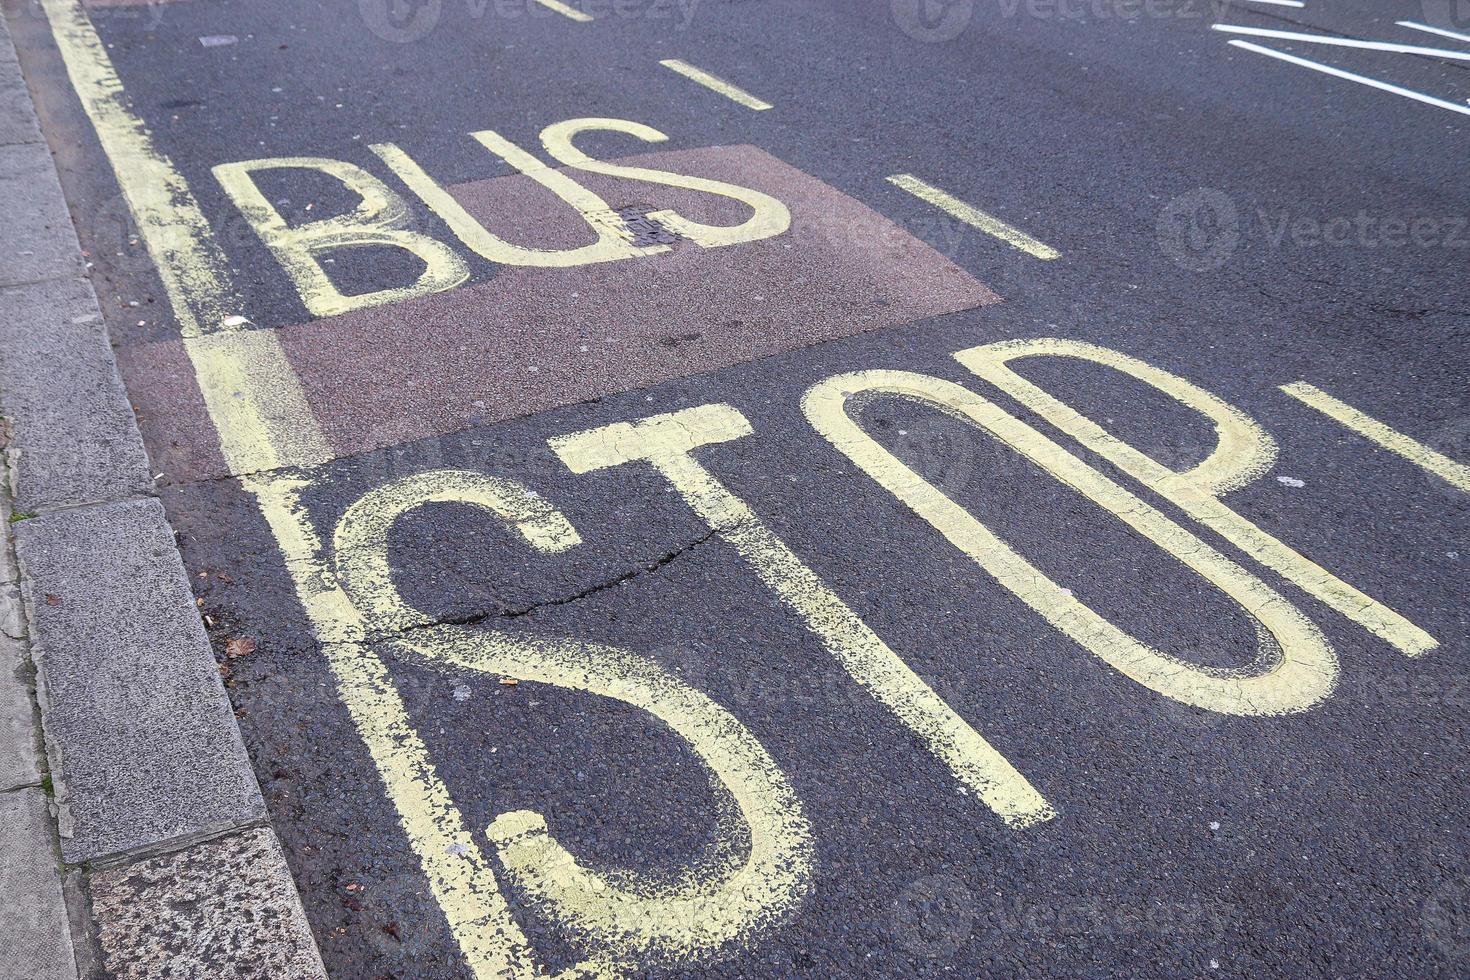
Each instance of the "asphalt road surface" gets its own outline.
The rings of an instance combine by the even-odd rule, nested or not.
[[[257,773],[328,968],[336,977],[657,976],[1464,976],[1470,969],[1470,805],[1466,801],[1470,544],[1470,192],[1470,11],[1461,0],[949,0],[430,0],[418,2],[44,0],[9,12],[151,455]]]

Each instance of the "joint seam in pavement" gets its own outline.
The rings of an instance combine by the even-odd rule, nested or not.
[[[37,511],[27,512],[33,516],[20,518],[16,523],[20,524],[35,517],[59,515],[76,512],[84,512],[121,503],[157,500],[158,494],[132,494],[109,499],[101,499],[53,505],[37,504]]]
[[[62,862],[65,870],[107,870],[125,866],[139,861],[186,851],[199,844],[221,840],[245,831],[262,829],[269,830],[271,826],[267,817],[247,820],[233,821],[193,834],[152,842],[146,845],[115,852],[73,863]]]

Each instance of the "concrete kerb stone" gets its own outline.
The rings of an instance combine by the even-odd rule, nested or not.
[[[0,214],[5,214],[7,247],[0,251],[0,286],[24,284],[67,276],[80,276],[85,269],[74,227],[57,180],[54,163],[45,142],[0,145]]]
[[[10,422],[8,453],[16,508],[23,512],[42,512],[61,507],[147,495],[154,491],[149,462],[110,345],[95,294],[86,280],[68,278],[0,289],[0,408]]]
[[[139,861],[124,868],[93,872],[90,882],[91,900],[99,924],[98,937],[108,974],[116,980],[150,980],[160,976],[207,977],[217,980],[322,980],[326,975],[274,833],[261,827],[203,843],[188,850]]]
[[[0,145],[23,143],[40,143],[42,138],[34,111],[17,62],[0,59]]]
[[[40,766],[40,742],[30,681],[30,672],[23,635],[22,617],[17,587],[13,584],[0,585],[0,618],[5,622],[0,627],[0,792],[40,785],[42,778]]]
[[[59,804],[63,855],[68,863],[81,863],[217,834],[228,828],[266,819],[265,809],[161,504],[155,499],[118,502],[43,515],[15,525],[18,558],[30,622],[33,657],[52,776]]]

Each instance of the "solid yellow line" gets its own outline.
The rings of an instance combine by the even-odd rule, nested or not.
[[[1039,259],[1050,260],[1058,258],[1061,254],[1053,248],[996,218],[991,216],[910,174],[897,174],[887,178],[889,182],[933,205],[971,226]]]
[[[592,21],[594,17],[559,0],[536,0],[540,5],[565,16],[572,20],[583,23]]]
[[[1470,466],[1457,462],[1427,446],[1350,406],[1305,381],[1281,386],[1280,390],[1324,414],[1371,441],[1450,483],[1450,484],[1470,494]]]
[[[233,302],[226,263],[182,175],[154,146],[142,121],[129,110],[123,86],[79,0],[42,0],[63,60],[164,284],[230,471],[240,475],[286,465],[310,465],[332,457],[274,330],[219,331]],[[281,549],[301,601],[333,673],[337,689],[374,760],[403,827],[476,980],[542,975],[494,874],[462,819],[414,727],[386,665],[365,643],[362,620],[318,558],[322,547],[293,496],[300,480],[245,477],[241,486],[253,494]]]
[[[748,92],[699,68],[679,59],[666,59],[659,62],[663,66],[740,104],[757,111],[771,109],[772,105],[752,95]]]
[[[178,319],[184,337],[217,331],[235,311],[226,259],[214,243],[210,226],[185,182],[168,158],[155,147],[143,121],[131,112],[124,90],[104,47],[80,3],[75,0],[41,0],[70,79],[118,177],[118,182]]]
[[[428,749],[417,731],[386,663],[366,641],[367,625],[321,557],[324,550],[297,496],[307,481],[287,476],[268,475],[241,479],[242,488],[253,494],[277,541],[334,678],[337,691],[372,758],[437,901],[450,926],[472,975],[478,980],[540,976],[527,940],[499,887],[494,867],[485,857],[434,766]]]
[[[243,474],[286,465],[315,465],[332,455],[273,331],[232,329],[224,326],[239,302],[231,290],[229,267],[186,181],[169,159],[155,148],[144,122],[134,114],[107,52],[78,0],[42,0],[73,87],[94,128],[166,292],[220,440],[221,450],[232,473]]]
[[[221,451],[233,475],[256,473],[285,466],[310,467],[334,458],[275,329],[255,329],[186,337],[183,342],[194,369],[196,380],[219,438]]]

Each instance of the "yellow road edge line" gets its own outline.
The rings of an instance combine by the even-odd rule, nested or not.
[[[1394,429],[1304,381],[1280,386],[1281,391],[1326,415],[1370,441],[1396,454],[1463,491],[1470,493],[1470,466],[1455,461],[1424,444]]]
[[[773,108],[771,104],[754,96],[745,90],[680,59],[665,59],[658,62],[663,66],[735,102],[757,111],[767,110]]]
[[[206,311],[209,328],[222,325],[231,303],[227,265],[181,173],[154,147],[143,122],[130,111],[120,79],[79,0],[42,0],[69,78],[96,132],[163,282],[228,465],[237,476],[286,465],[313,465],[333,457],[274,330],[202,331],[196,311]],[[358,733],[374,759],[389,797],[476,980],[538,974],[527,944],[496,881],[492,866],[484,860],[415,730],[384,662],[365,645],[360,617],[321,563],[319,542],[291,501],[298,480],[245,475],[241,480],[269,524]]]
[[[539,4],[572,20],[581,23],[589,22],[595,19],[586,13],[558,0],[534,0]]]
[[[144,122],[132,113],[121,82],[98,35],[82,7],[76,0],[41,0],[69,77],[113,168],[185,337],[221,330],[235,311],[227,261],[213,241],[211,228],[185,182],[166,155],[157,149]]]
[[[211,228],[183,177],[168,157],[156,149],[145,123],[129,109],[129,101],[104,46],[78,0],[42,0],[72,86],[97,135],[167,295],[219,438],[222,452],[233,475],[288,465],[315,465],[332,457],[299,383],[273,332],[234,329],[228,326],[240,300],[233,294],[228,262],[214,240]],[[251,382],[252,367],[270,367],[270,372],[255,371]]]
[[[1039,259],[1048,260],[1059,258],[1061,253],[1046,244],[910,174],[896,174],[886,178],[889,182],[979,230]]]

